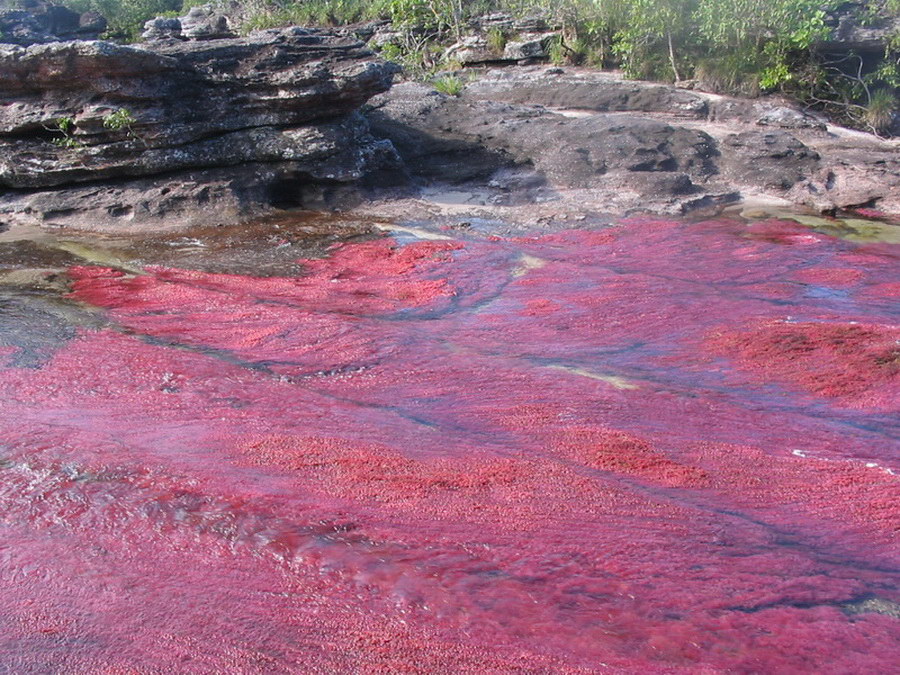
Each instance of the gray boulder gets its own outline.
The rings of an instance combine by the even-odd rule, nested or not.
[[[752,185],[771,190],[788,190],[804,178],[815,173],[820,164],[820,155],[788,132],[779,130],[745,131],[726,136],[721,143],[722,165],[724,172],[735,182],[744,185]]]
[[[142,34],[142,39],[148,42],[164,40],[182,39],[182,27],[181,20],[177,18],[158,17],[147,21],[144,25],[144,31]]]
[[[487,63],[501,60],[503,56],[492,49],[485,38],[480,36],[468,36],[461,39],[446,49],[443,54],[443,61],[456,61],[465,66]]]
[[[549,185],[562,188],[588,188],[600,185],[612,175],[629,174],[649,189],[664,188],[672,193],[688,193],[694,190],[693,181],[704,182],[714,170],[711,161],[714,151],[713,139],[701,131],[679,128],[660,121],[618,115],[566,118],[539,108],[429,94],[421,85],[405,84],[374,100],[377,107],[369,115],[374,133],[392,142],[413,174],[422,178],[454,182],[487,178],[501,168],[521,167],[539,173]]]
[[[547,33],[529,34],[519,35],[505,45],[503,56],[505,60],[519,61],[535,59],[546,59],[549,55],[549,48],[554,38],[558,37],[558,33],[552,32]]]
[[[700,94],[668,86],[635,81],[624,81],[619,77],[605,73],[588,73],[574,70],[561,72],[557,69],[495,69],[467,87],[467,95],[477,99],[499,101],[508,103],[605,112],[625,112],[632,111],[664,113],[679,117],[698,119],[706,118],[708,111],[708,100]]]
[[[756,124],[762,126],[771,126],[789,129],[809,129],[826,130],[826,125],[816,118],[802,111],[784,106],[777,106],[766,111],[756,120]]]
[[[188,39],[202,40],[219,39],[235,37],[234,33],[231,29],[227,16],[218,11],[211,5],[192,7],[185,16],[180,17],[182,35]]]

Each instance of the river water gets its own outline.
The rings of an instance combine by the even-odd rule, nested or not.
[[[300,215],[244,227],[161,234],[135,241],[109,235],[19,230],[0,234],[0,670],[13,673],[495,672],[888,673],[900,662],[900,459],[900,225],[857,217],[838,220],[769,212],[694,221],[630,218],[605,227],[500,238],[478,229],[380,232],[344,217]]]

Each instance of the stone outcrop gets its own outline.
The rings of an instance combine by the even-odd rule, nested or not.
[[[900,144],[828,125],[778,99],[743,100],[688,91],[671,86],[627,81],[611,74],[572,69],[520,68],[494,70],[468,85],[460,98],[444,96],[414,84],[404,84],[372,100],[370,117],[374,134],[393,142],[413,176],[428,181],[488,184],[513,189],[541,187],[538,199],[553,198],[547,190],[589,190],[593,199],[627,209],[676,213],[741,197],[784,200],[825,211],[867,205],[900,214]]]
[[[444,62],[456,62],[463,66],[477,66],[489,64],[526,64],[537,61],[548,60],[551,43],[560,36],[558,32],[530,32],[526,33],[516,33],[507,41],[502,50],[494,48],[483,34],[464,37],[444,50],[442,58]]]
[[[373,139],[357,109],[372,96],[388,89],[396,67],[376,59],[359,41],[296,28],[260,32],[241,39],[168,40],[137,46],[123,46],[105,42],[73,42],[0,49],[0,220],[52,222],[79,211],[85,218],[163,221],[169,216],[183,219],[192,200],[208,205],[192,214],[194,219],[217,218],[217,199],[234,220],[244,208],[250,216],[273,200],[291,201],[289,185],[294,184],[298,195],[304,183],[353,181],[381,163],[393,161],[393,148],[387,143]],[[196,186],[208,179],[208,190]],[[92,215],[85,213],[85,204],[91,205]]]
[[[669,205],[691,202],[705,194],[701,188],[714,172],[715,141],[704,131],[676,126],[667,121],[620,114],[565,117],[541,107],[515,105],[466,97],[455,98],[431,93],[423,86],[408,82],[373,100],[374,109],[369,115],[374,133],[392,141],[412,175],[422,180],[455,182],[474,181],[516,188],[526,183],[560,189],[602,189],[607,185],[619,190],[626,183],[643,196],[646,207],[665,211]]]
[[[192,7],[185,16],[175,18],[159,17],[150,20],[145,23],[142,38],[146,41],[152,41],[176,39],[197,40],[205,40],[231,38],[235,36],[227,16],[211,5]]]
[[[571,69],[495,69],[468,86],[466,95],[475,99],[498,101],[522,105],[540,105],[551,108],[570,109],[600,112],[664,112],[675,116],[693,119],[704,119],[709,113],[709,100],[700,94],[666,85],[658,85],[637,81],[627,81],[616,75],[608,73],[579,71]]]
[[[505,12],[494,12],[473,18],[469,26],[478,32],[485,33],[494,30],[498,30],[510,35],[525,33],[538,33],[547,31],[550,27],[545,17],[541,16],[515,17]]]
[[[900,31],[900,17],[892,16],[887,11],[879,12],[875,2],[845,2],[830,9],[827,15],[827,22],[832,29],[829,39],[816,45],[819,50],[844,53],[874,53],[880,56],[893,35]]]
[[[19,9],[0,11],[0,43],[21,45],[25,46],[29,45],[70,40],[88,40],[97,39],[107,28],[107,21],[95,12],[78,13],[65,7],[38,0],[26,0]]]

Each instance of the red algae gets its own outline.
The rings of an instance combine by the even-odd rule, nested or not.
[[[681,222],[633,218],[601,231],[571,231],[525,238],[401,243],[391,238],[340,245],[293,277],[254,277],[150,266],[140,276],[94,265],[71,268],[72,300],[102,312],[108,327],[79,329],[35,367],[16,367],[14,346],[0,346],[0,627],[0,665],[15,672],[624,672],[890,673],[900,656],[900,565],[900,480],[897,476],[898,324],[891,289],[900,284],[896,245],[864,246],[818,234],[787,220]]]

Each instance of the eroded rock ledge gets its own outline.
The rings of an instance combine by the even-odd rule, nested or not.
[[[737,99],[656,84],[623,80],[619,75],[569,68],[528,67],[491,70],[469,83],[461,97],[443,96],[421,85],[405,83],[372,100],[369,116],[374,134],[393,142],[414,177],[433,182],[488,185],[496,188],[491,204],[545,202],[580,190],[577,200],[588,201],[609,213],[641,211],[676,214],[742,199],[783,201],[823,212],[865,206],[900,214],[900,142],[832,126],[778,99]]]
[[[168,38],[135,47],[95,41],[58,42],[28,46],[0,45],[0,223],[104,229],[148,228],[243,222],[283,207],[341,205],[371,196],[393,200],[456,187],[475,192],[475,207],[522,207],[537,219],[548,204],[619,215],[638,211],[677,214],[744,200],[776,200],[824,211],[865,206],[900,214],[900,143],[834,127],[781,101],[733,99],[664,85],[627,81],[613,74],[568,68],[518,67],[490,70],[469,83],[461,97],[444,96],[422,84],[406,83],[390,89],[396,66],[380,61],[357,40],[320,31],[294,28],[261,32],[244,38],[192,40]],[[354,192],[362,178],[376,190]],[[409,217],[408,199],[394,202]]]
[[[374,95],[388,90],[396,67],[376,59],[359,41],[313,30],[294,28],[260,32],[244,38],[184,42],[175,40],[128,47],[100,41],[59,42],[25,47],[0,44],[0,218],[6,221],[64,225],[74,218],[105,224],[137,219],[147,224],[198,223],[251,217],[274,202],[298,200],[305,184],[355,181],[371,168],[396,159],[390,143],[374,139],[357,109]],[[123,111],[118,124],[110,124],[114,114]]]

